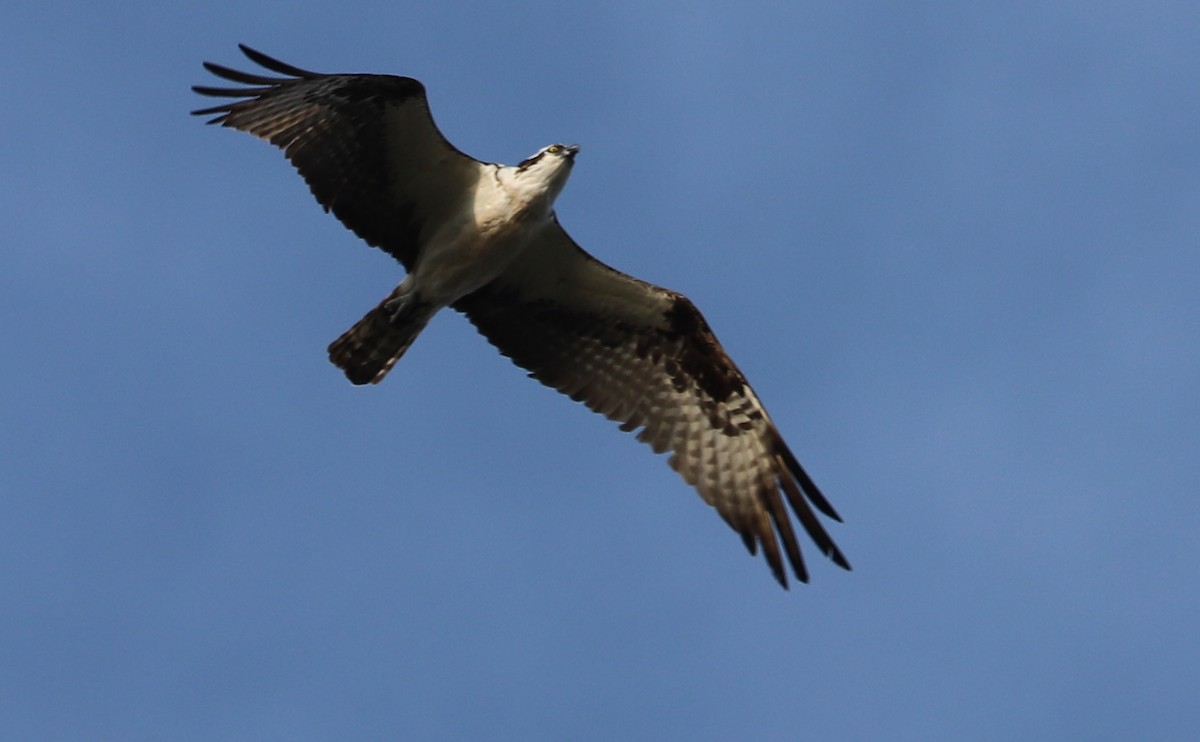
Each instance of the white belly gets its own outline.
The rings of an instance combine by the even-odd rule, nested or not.
[[[522,177],[516,167],[482,166],[480,179],[471,193],[471,201],[462,204],[455,215],[433,228],[421,247],[409,281],[424,301],[445,306],[493,281],[528,247],[540,230],[553,223],[552,204],[556,188],[550,188],[552,182],[526,173]]]
[[[519,255],[548,220],[507,219],[496,209],[472,209],[469,216],[453,220],[436,230],[432,238],[422,249],[412,274],[413,286],[424,300],[443,305],[448,305],[492,281]]]

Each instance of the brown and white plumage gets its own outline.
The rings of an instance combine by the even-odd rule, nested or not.
[[[839,566],[850,567],[812,509],[841,520],[786,445],[743,375],[725,352],[694,305],[682,295],[619,273],[586,253],[563,231],[551,207],[570,170],[577,148],[552,144],[514,168],[478,161],[458,151],[436,130],[421,83],[409,78],[381,75],[325,75],[294,68],[243,46],[247,57],[282,77],[268,77],[204,63],[212,73],[248,88],[194,87],[197,93],[238,99],[194,113],[216,115],[212,122],[246,131],[283,148],[322,205],[368,243],[393,255],[410,273],[391,295],[330,346],[330,358],[356,384],[380,382],[435,312],[447,305],[463,313],[494,346],[537,379],[617,422],[659,453],[670,452],[670,463],[739,534],[752,554],[760,547],[776,578],[786,587],[785,557],[797,579],[808,580],[788,508],[820,550]]]

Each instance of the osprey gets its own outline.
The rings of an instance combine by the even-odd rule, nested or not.
[[[363,240],[395,257],[408,273],[401,283],[376,307],[328,347],[329,357],[355,385],[380,382],[436,313],[448,306],[462,313],[500,351],[536,379],[617,422],[658,453],[671,452],[669,463],[739,535],[752,555],[760,547],[777,581],[788,587],[782,551],[801,582],[808,577],[785,502],[818,548],[838,566],[850,567],[812,509],[840,522],[839,516],[792,454],[742,373],[725,352],[699,311],[685,296],[615,271],[580,248],[559,224],[552,206],[570,174],[579,146],[550,144],[514,167],[479,161],[459,151],[443,137],[432,119],[423,84],[411,78],[376,74],[322,74],[300,69],[239,44],[247,58],[281,77],[249,73],[206,62],[209,73],[247,87],[192,87],[200,95],[238,99],[192,113],[216,116],[208,122],[248,132],[281,148],[309,186],[317,201]]]

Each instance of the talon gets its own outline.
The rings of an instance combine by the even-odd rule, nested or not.
[[[388,315],[390,321],[394,323],[400,323],[404,318],[404,316],[413,305],[412,298],[413,294],[410,289],[384,302],[383,306]]]

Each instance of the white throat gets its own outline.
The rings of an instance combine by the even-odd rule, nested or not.
[[[571,167],[568,161],[545,163],[539,162],[522,170],[516,167],[502,167],[497,170],[496,177],[498,184],[507,195],[513,212],[519,212],[526,218],[540,219],[548,216],[552,209],[555,200],[566,183]]]

